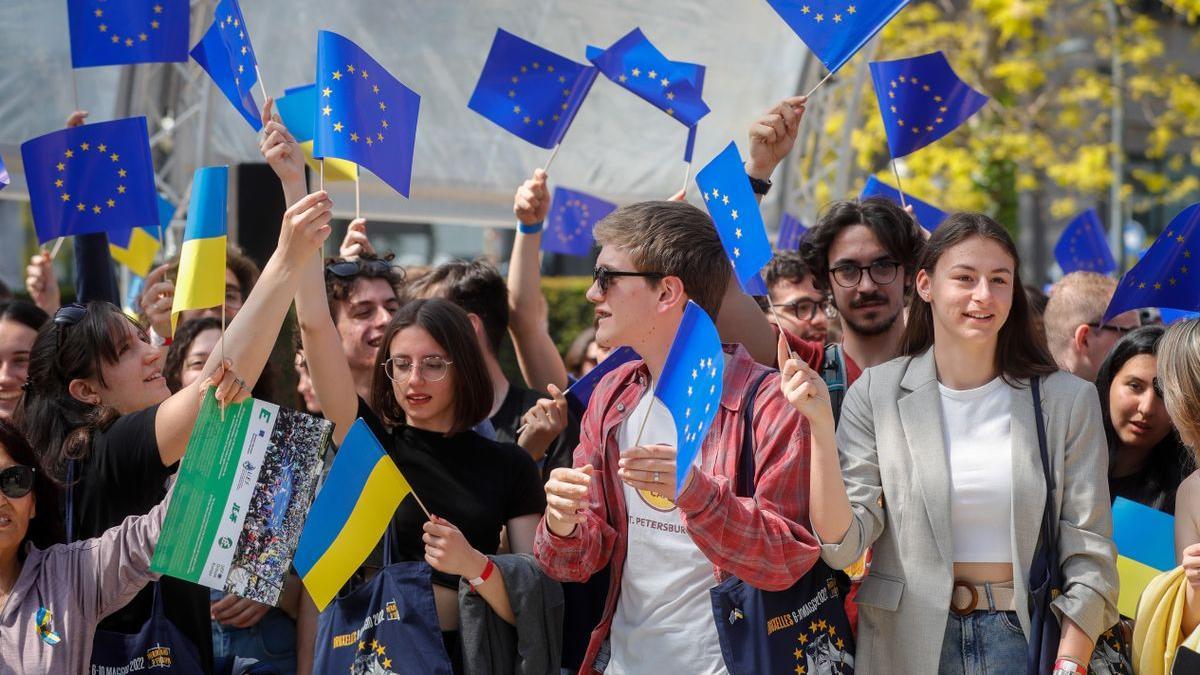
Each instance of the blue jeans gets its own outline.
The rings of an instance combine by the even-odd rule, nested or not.
[[[953,613],[949,613],[940,659],[939,675],[983,675],[1021,673],[1025,672],[1026,662],[1027,642],[1015,612],[997,610],[992,607],[961,617]]]
[[[272,608],[256,625],[242,629],[222,625],[215,621],[212,623],[213,651],[216,658],[234,656],[255,659],[262,663],[271,665],[284,675],[294,675],[296,668],[296,627],[292,619],[285,613],[277,608]]]

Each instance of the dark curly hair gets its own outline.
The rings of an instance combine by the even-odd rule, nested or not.
[[[867,199],[834,202],[827,207],[817,223],[802,240],[799,251],[801,258],[813,275],[814,286],[820,290],[831,291],[829,251],[835,238],[846,228],[861,225],[868,227],[891,257],[903,266],[906,279],[914,274],[925,240],[918,223],[897,204],[883,197],[872,197]]]
[[[222,326],[220,319],[215,317],[203,317],[187,321],[180,325],[176,332],[164,362],[163,369],[163,375],[169,388],[172,393],[178,392],[182,387],[181,383],[183,367],[192,344],[201,333],[213,329],[220,330]]]

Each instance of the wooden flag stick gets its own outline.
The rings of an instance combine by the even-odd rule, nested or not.
[[[831,79],[834,73],[831,71],[815,86],[804,96],[809,99],[816,91],[830,79]]]
[[[683,185],[681,191],[683,194],[685,201],[686,199],[686,195],[689,184],[690,179],[690,175],[692,168],[692,161],[686,162],[685,175]]]
[[[781,335],[784,339],[788,349],[789,358],[793,360],[797,358],[795,353],[791,347],[790,342],[787,342],[786,336],[783,335],[784,327],[779,315],[774,304],[772,303],[769,294],[767,297],[768,306],[780,330]]]
[[[63,244],[66,239],[65,237],[60,237],[56,239],[54,244],[49,254],[50,258],[52,259],[56,258]]]
[[[650,392],[651,400],[640,426],[634,445],[636,447],[641,445],[642,437],[648,421],[649,416],[652,411],[655,393],[653,389]]]
[[[549,169],[557,155],[561,146],[561,142],[555,146],[553,151],[546,164],[544,165],[543,170],[544,172],[548,173]]]
[[[319,183],[319,190],[323,191],[325,189],[324,172],[324,158],[320,158]]]
[[[427,519],[432,520],[432,516],[430,512],[420,499],[416,492],[412,490],[410,485],[410,493],[414,498],[422,510],[426,514]]]
[[[355,189],[355,219],[361,218],[360,179],[360,170],[357,164],[355,166],[355,177],[354,181]]]
[[[221,309],[220,344],[220,355],[222,367],[225,368],[225,350],[226,316],[226,310],[224,301],[222,300]],[[219,402],[221,421],[225,421],[225,406],[224,402]],[[233,375],[237,378],[236,373],[232,373],[226,369],[225,376]]]
[[[71,74],[71,78],[73,101],[73,110],[79,110],[79,102],[77,82],[74,66],[70,68]]]
[[[897,189],[900,195],[902,208],[908,209],[900,177],[894,157],[890,163],[897,182]]]

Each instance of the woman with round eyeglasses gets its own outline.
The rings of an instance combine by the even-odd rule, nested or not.
[[[532,553],[534,531],[545,505],[541,477],[531,457],[517,445],[494,442],[472,431],[490,412],[493,391],[471,321],[460,307],[442,299],[416,300],[403,306],[387,327],[376,360],[370,405],[356,396],[351,373],[325,300],[322,283],[315,273],[304,281],[297,305],[305,353],[326,355],[308,362],[314,386],[327,419],[334,422],[334,440],[340,443],[358,416],[364,419],[433,517],[429,521],[414,499],[406,499],[396,511],[385,535],[386,562],[424,561],[433,568],[434,598],[445,645],[456,672],[460,672],[458,592],[460,578],[468,579],[496,614],[511,624],[514,618],[505,587],[488,555],[497,554],[503,529],[512,553]]]
[[[46,471],[26,438],[8,421],[0,420],[0,662],[8,673],[88,673],[96,627],[102,619],[121,609],[156,576],[149,570],[170,494],[145,515],[130,518],[92,538],[65,545],[59,514],[59,488]],[[217,397],[227,403],[239,396],[239,387],[223,382],[234,377],[218,369],[208,384],[218,384]]]

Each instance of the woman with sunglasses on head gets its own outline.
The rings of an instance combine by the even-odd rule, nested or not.
[[[326,418],[334,422],[334,441],[340,443],[358,416],[364,419],[434,518],[428,521],[414,498],[405,500],[396,511],[385,537],[390,562],[424,561],[433,567],[434,598],[446,648],[456,671],[460,672],[458,592],[460,578],[469,579],[495,613],[511,624],[514,617],[504,585],[488,556],[498,552],[502,530],[507,529],[508,548],[515,553],[532,553],[533,535],[544,504],[540,475],[530,456],[516,445],[493,442],[471,430],[490,412],[492,389],[471,322],[464,311],[445,299],[416,300],[403,306],[387,327],[378,353],[370,404],[356,396],[352,375],[322,293],[320,269],[314,266],[296,300],[305,353],[326,355],[308,362],[314,386]]]
[[[222,356],[230,369],[242,377],[234,380],[249,392],[264,367],[298,284],[303,263],[316,256],[329,231],[331,203],[323,191],[301,198],[285,213],[277,247],[251,295],[204,366],[200,380],[172,395],[162,375],[161,351],[151,345],[145,331],[113,305],[101,302],[63,306],[40,332],[32,350],[28,387],[17,419],[54,478],[64,483],[71,506],[67,511],[67,535],[74,540],[95,537],[130,516],[144,514],[163,498],[165,483],[182,457],[201,406],[200,382],[220,366]],[[212,671],[209,595],[206,588],[167,578],[160,586],[168,619],[197,647],[204,672]],[[119,633],[137,633],[152,613],[153,593],[148,589],[101,627]]]
[[[820,375],[779,347],[784,393],[812,425],[810,496],[812,530],[822,545],[822,556],[833,568],[845,568],[871,547],[874,559],[857,596],[859,618],[856,672],[866,675],[881,673],[1008,673],[1025,668],[1030,633],[1030,579],[1049,489],[1058,551],[1048,564],[1061,566],[1062,588],[1051,604],[1062,629],[1059,644],[1045,646],[1055,655],[1054,674],[1087,671],[1097,639],[1116,622],[1117,579],[1100,409],[1093,386],[1057,369],[1031,316],[1019,277],[1019,259],[1013,241],[999,224],[982,214],[956,214],[947,219],[930,238],[919,262],[900,358],[866,370],[847,392],[836,433],[827,388]],[[1042,466],[1044,450],[1054,482],[1049,486]],[[1040,441],[1040,421],[1045,422],[1045,445]]]
[[[51,478],[25,437],[10,422],[0,420],[0,661],[6,673],[37,675],[45,673],[88,673],[95,630],[100,620],[124,606],[156,576],[149,569],[160,532],[169,496],[144,515],[128,517],[94,537],[65,545],[59,515],[59,486]],[[244,396],[233,375],[218,366],[206,386],[216,384],[218,401],[228,402]],[[200,390],[188,392],[199,398]]]
[[[1097,375],[1096,386],[1100,399],[1109,453],[1109,485],[1111,498],[1123,497],[1170,514],[1175,512],[1176,492],[1191,462],[1185,446],[1181,443],[1166,409],[1156,373],[1158,348],[1164,329],[1160,326],[1145,326],[1136,329],[1120,339],[1100,367]]]

